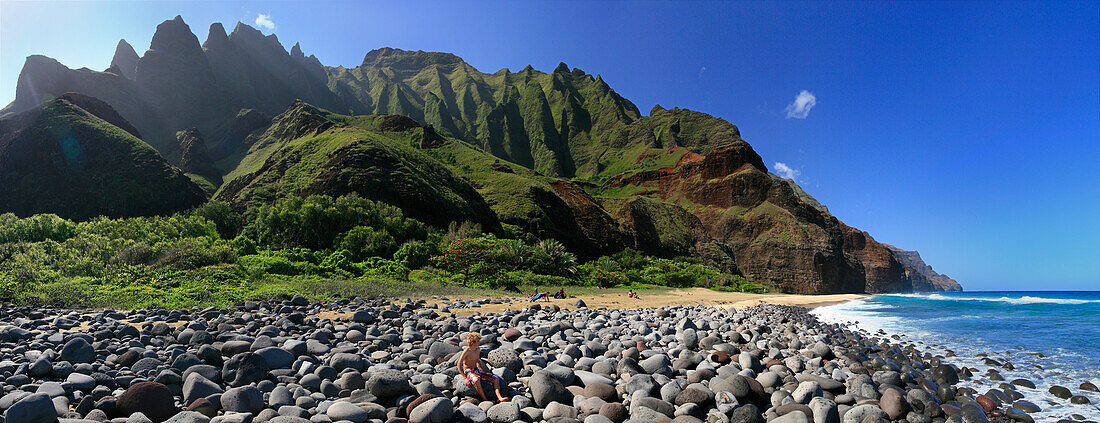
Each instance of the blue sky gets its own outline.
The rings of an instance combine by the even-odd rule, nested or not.
[[[654,104],[702,110],[735,123],[773,171],[785,167],[841,220],[902,248],[919,250],[929,265],[960,280],[969,290],[1028,289],[1100,289],[1100,2],[887,2],[862,3],[790,2],[640,2],[419,3],[413,2],[14,2],[0,2],[0,104],[12,101],[17,75],[27,54],[46,54],[73,68],[106,69],[119,38],[126,38],[142,55],[158,23],[180,13],[202,42],[211,22],[223,22],[229,30],[237,20],[256,26],[258,15],[268,15],[273,31],[288,49],[295,41],[327,65],[357,66],[366,52],[382,46],[453,52],[484,72],[530,65],[549,72],[561,61],[602,77],[646,114]]]

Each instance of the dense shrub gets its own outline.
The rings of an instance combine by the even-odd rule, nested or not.
[[[160,267],[177,270],[190,270],[223,263],[235,263],[237,258],[232,246],[224,242],[220,242],[212,237],[198,237],[196,238],[186,238],[173,243],[165,243],[157,259],[151,264],[155,267]]]
[[[352,259],[360,261],[370,257],[391,257],[396,249],[397,243],[393,236],[384,229],[377,229],[367,226],[357,226],[341,235],[337,243],[337,248],[349,252]]]
[[[77,223],[52,215],[37,215],[21,219],[11,214],[0,215],[0,300],[31,304],[61,304],[103,307],[188,306],[203,304],[227,304],[244,299],[263,298],[309,286],[317,292],[333,292],[324,287],[340,281],[341,290],[349,292],[394,283],[496,287],[525,284],[546,285],[579,284],[602,287],[656,285],[676,287],[703,286],[724,290],[764,292],[767,288],[687,258],[660,259],[629,250],[581,264],[561,243],[551,239],[541,241],[511,225],[505,232],[515,238],[502,238],[482,233],[479,224],[455,221],[444,232],[404,216],[398,208],[352,196],[334,198],[323,196],[285,198],[240,215],[222,203],[214,202],[171,216],[112,219],[101,217]]]
[[[222,239],[233,239],[241,229],[243,221],[240,215],[232,211],[226,203],[218,201],[211,201],[192,210],[190,214],[200,217],[214,224],[217,231]]]
[[[394,260],[404,262],[406,267],[410,269],[418,269],[428,265],[432,257],[439,254],[439,246],[438,241],[428,241],[415,240],[404,243],[393,255]]]
[[[278,200],[273,204],[261,206],[255,210],[254,217],[244,229],[244,234],[260,244],[275,247],[302,247],[314,250],[327,250],[333,248],[345,233],[357,227],[368,227],[375,231],[389,234],[396,246],[409,239],[425,239],[430,229],[421,222],[404,217],[403,213],[395,207],[350,195],[334,199],[327,196],[289,197]]]
[[[51,214],[34,215],[25,219],[20,219],[13,214],[0,214],[0,243],[23,242],[38,242],[49,240],[61,242],[75,235],[77,226],[72,222]]]

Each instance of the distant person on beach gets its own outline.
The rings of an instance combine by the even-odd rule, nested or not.
[[[467,336],[467,348],[463,350],[457,364],[459,372],[463,375],[466,385],[474,388],[483,400],[488,400],[481,384],[482,381],[486,381],[491,382],[494,388],[498,402],[508,401],[508,398],[501,393],[499,378],[494,374],[484,369],[481,363],[480,348],[481,335],[471,331]]]
[[[535,302],[541,299],[545,301],[545,302],[549,302],[550,293],[548,292],[539,292],[534,295],[534,296],[530,298],[530,302]]]
[[[566,299],[567,297],[565,293],[564,294],[564,289],[559,289],[559,290],[554,296],[555,298],[560,299]]]

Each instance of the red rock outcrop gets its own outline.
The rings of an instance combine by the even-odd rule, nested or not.
[[[674,167],[617,175],[606,182],[603,188],[641,187],[641,194],[678,204],[687,203],[709,238],[732,247],[736,267],[749,279],[773,284],[785,292],[808,293],[865,292],[907,292],[914,289],[914,278],[891,250],[876,241],[868,234],[845,225],[822,208],[817,208],[801,199],[788,182],[775,180],[768,172],[760,157],[746,141],[738,140],[715,147],[708,155],[686,153]],[[620,212],[619,219],[638,236],[636,217]]]

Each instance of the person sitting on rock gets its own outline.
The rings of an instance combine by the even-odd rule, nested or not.
[[[481,363],[480,346],[481,335],[474,332],[469,332],[467,338],[467,347],[462,352],[457,364],[459,372],[463,375],[466,384],[473,387],[484,401],[488,399],[481,384],[482,381],[487,381],[492,383],[499,402],[507,401],[509,399],[503,395],[501,391],[499,378],[494,374],[485,370]]]

